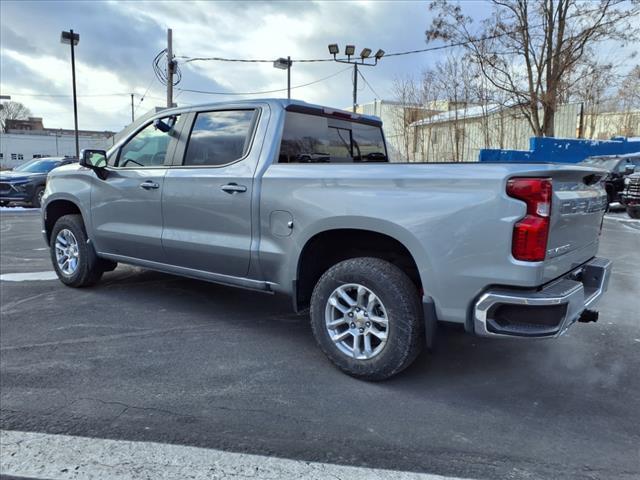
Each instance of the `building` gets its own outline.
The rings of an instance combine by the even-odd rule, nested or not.
[[[640,110],[631,110],[623,112],[609,112],[589,113],[585,115],[584,124],[584,138],[606,140],[617,136],[632,137],[640,136]]]
[[[495,105],[482,105],[465,107],[442,112],[416,121],[410,126],[411,144],[409,161],[428,162],[467,162],[478,161],[480,150],[489,149],[514,150],[529,150],[532,131],[528,121],[519,109]],[[559,105],[555,117],[555,137],[566,139],[586,138],[607,139],[617,136],[631,137],[640,135],[640,111],[601,113],[595,118],[585,114],[580,103]]]
[[[36,117],[31,117],[25,120],[6,120],[5,129],[0,135],[0,168],[13,168],[27,161],[37,158],[52,156],[75,156],[75,130],[46,128],[44,127],[42,118]],[[79,145],[80,149],[88,148],[107,149],[114,144],[114,132],[104,131],[79,130]]]
[[[412,161],[441,162],[465,162],[478,161],[478,156],[481,149],[490,148],[525,150],[529,147],[529,139],[532,135],[532,130],[527,120],[517,108],[507,108],[497,105],[482,105],[447,111],[419,121],[412,124]],[[581,108],[579,104],[560,105],[556,113],[555,122],[556,136],[564,138],[576,138]]]

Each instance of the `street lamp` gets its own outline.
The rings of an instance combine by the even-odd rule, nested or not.
[[[353,97],[353,112],[356,112],[357,100],[357,87],[358,65],[371,66],[375,66],[385,53],[382,49],[378,49],[374,56],[374,63],[365,61],[371,57],[372,50],[368,48],[363,49],[360,54],[360,60],[355,59],[352,62],[351,57],[355,55],[355,45],[345,45],[345,55],[347,55],[347,60],[337,58],[337,54],[339,54],[339,48],[338,44],[329,44],[328,47],[329,52],[333,57],[335,62],[353,64],[354,66]]]
[[[273,62],[273,66],[278,69],[287,70],[287,98],[289,99],[291,98],[290,94],[291,86],[291,75],[290,75],[292,63],[289,55],[287,58],[279,58]]]
[[[75,127],[75,136],[76,158],[79,158],[79,145],[78,128],[77,105],[76,83],[75,72],[75,61],[74,46],[79,43],[79,34],[75,33],[72,29],[69,31],[62,31],[61,36],[61,43],[70,45],[71,51],[72,78],[73,88],[74,123]]]

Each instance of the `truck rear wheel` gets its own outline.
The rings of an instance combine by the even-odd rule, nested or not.
[[[406,274],[393,264],[377,258],[361,257],[343,261],[330,268],[317,282],[312,295],[310,312],[312,329],[317,342],[329,359],[340,369],[351,376],[368,380],[382,380],[397,374],[411,364],[421,351],[423,336],[422,310],[417,289]]]
[[[59,217],[52,230],[50,242],[50,247],[52,262],[57,275],[61,282],[68,286],[75,287],[84,287],[92,285],[99,281],[104,271],[99,259],[96,255],[92,245],[88,243],[88,239],[81,215],[75,214]]]

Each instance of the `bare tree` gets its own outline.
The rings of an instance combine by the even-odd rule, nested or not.
[[[391,134],[395,141],[395,146],[399,148],[404,161],[411,161],[414,141],[414,135],[412,124],[414,119],[410,112],[417,106],[423,104],[420,82],[411,76],[395,77],[392,87],[395,99],[398,104],[393,110],[393,125],[391,125]]]
[[[588,2],[577,0],[491,0],[493,7],[491,16],[482,22],[478,30],[472,32],[473,20],[462,12],[462,8],[445,0],[434,0],[429,7],[437,14],[426,34],[427,42],[439,39],[463,45],[468,53],[469,59],[477,63],[485,77],[493,87],[508,94],[510,105],[520,107],[535,136],[554,136],[555,130],[554,118],[563,84],[563,78],[576,67],[590,47],[606,40],[633,41],[639,37],[640,3],[636,0],[603,0]]]
[[[462,160],[464,156],[463,150],[465,143],[465,122],[467,114],[467,110],[470,105],[473,79],[473,72],[465,65],[464,60],[457,56],[450,55],[444,61],[437,64],[436,69],[438,82],[441,90],[448,104],[448,108],[450,112],[448,134],[452,147],[453,157],[453,161],[458,162]]]
[[[580,124],[579,138],[583,138],[586,129],[589,133],[588,136],[592,139],[595,133],[598,116],[602,112],[607,92],[612,87],[615,80],[613,73],[613,65],[610,63],[601,63],[596,60],[594,61],[588,60],[579,71],[578,77],[569,88],[566,97],[566,101],[578,101],[582,103],[583,115],[588,121],[588,125]]]
[[[640,65],[636,65],[624,79],[621,83],[618,92],[618,96],[620,103],[620,109],[624,114],[621,134],[625,136],[630,136],[639,135],[638,126],[634,129],[633,115],[633,111],[640,109]]]
[[[438,113],[437,103],[441,96],[437,75],[435,71],[431,69],[426,69],[422,71],[421,84],[421,101],[426,109],[422,118],[426,119]],[[417,145],[416,152],[420,154],[420,160],[426,162],[433,158],[433,124],[427,121],[419,128],[415,130],[416,137],[415,140]]]
[[[10,101],[0,104],[0,127],[4,132],[5,128],[6,120],[23,120],[27,118],[32,115],[31,111],[21,103],[17,102]]]
[[[640,65],[636,65],[624,78],[620,85],[619,93],[618,94],[622,104],[622,108],[627,110],[636,109],[640,109]]]

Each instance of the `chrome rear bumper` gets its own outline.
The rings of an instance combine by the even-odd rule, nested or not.
[[[491,289],[480,296],[473,309],[475,333],[480,336],[491,337],[555,337],[560,335],[579,318],[584,310],[593,308],[607,289],[612,267],[611,261],[596,257],[562,277],[534,291],[503,288]]]

